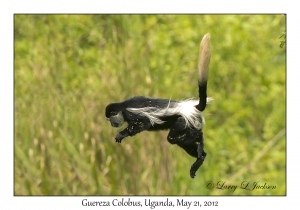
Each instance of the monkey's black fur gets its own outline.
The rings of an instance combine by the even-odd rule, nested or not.
[[[120,127],[125,121],[129,124],[123,131],[119,132],[115,138],[116,142],[120,143],[126,137],[135,135],[145,130],[149,131],[170,130],[167,139],[172,144],[176,144],[183,149],[190,155],[196,159],[190,170],[191,179],[195,177],[195,173],[202,164],[206,156],[204,149],[204,139],[202,131],[204,120],[201,113],[206,108],[206,101],[207,97],[206,93],[207,85],[207,81],[208,63],[206,67],[199,68],[199,98],[199,103],[191,107],[191,109],[196,108],[197,116],[200,116],[197,120],[201,126],[200,127],[192,126],[187,126],[187,120],[183,117],[187,115],[191,116],[196,114],[186,114],[186,109],[183,115],[181,112],[171,111],[167,114],[163,110],[176,110],[177,107],[181,108],[180,101],[177,101],[165,99],[150,98],[139,96],[131,98],[119,103],[112,103],[107,106],[105,114],[113,127]],[[151,113],[155,113],[160,110],[161,115],[155,115],[155,121],[152,121],[152,117]],[[209,64],[210,53],[209,48],[209,34],[208,36],[208,48],[207,45],[209,55],[208,59]],[[201,58],[205,61],[207,62],[207,58]],[[204,75],[201,79],[200,75]],[[136,112],[131,110],[139,110]],[[201,46],[200,48],[200,55],[201,53]]]
[[[202,131],[197,129],[193,127],[187,127],[184,118],[179,115],[175,115],[171,116],[161,117],[161,120],[165,122],[161,124],[156,124],[152,125],[147,117],[143,116],[127,111],[127,108],[133,108],[154,107],[163,109],[169,106],[170,108],[176,106],[176,101],[165,99],[147,98],[142,96],[138,96],[125,100],[124,102],[116,103],[109,104],[106,109],[106,117],[108,118],[112,117],[110,113],[122,112],[124,119],[128,124],[128,126],[116,136],[116,142],[121,143],[122,139],[129,136],[133,136],[145,130],[149,131],[168,130],[170,129],[167,139],[171,144],[176,144],[182,148],[190,155],[198,159],[196,161],[192,166],[190,172],[190,176],[194,179],[195,173],[202,164],[205,158],[206,154],[203,149],[204,147],[204,140]],[[117,126],[111,125],[117,127]]]

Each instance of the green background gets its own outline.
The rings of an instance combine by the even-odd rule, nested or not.
[[[14,195],[286,195],[286,138],[285,134],[286,118],[286,57],[285,46],[280,48],[280,34],[285,31],[286,21],[285,15],[14,15],[14,101],[15,105],[14,124]],[[208,95],[215,99],[204,112],[206,123],[204,127],[206,159],[193,180],[189,175],[189,169],[195,159],[189,156],[180,148],[167,142],[167,131],[153,132],[143,132],[135,136],[124,139],[122,144],[116,144],[114,138],[119,131],[111,127],[104,114],[106,105],[137,95],[181,100],[194,97],[198,99],[197,78],[197,63],[200,41],[207,31],[211,34],[211,57],[208,87]],[[275,189],[259,189],[251,190],[239,189],[243,181],[249,182],[249,187],[255,182],[267,186],[275,186]],[[226,186],[231,185],[239,186],[236,190],[218,189],[224,181]]]

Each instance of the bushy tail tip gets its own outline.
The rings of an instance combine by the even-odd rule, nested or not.
[[[198,76],[199,96],[199,105],[197,105],[197,109],[200,111],[204,110],[206,106],[207,94],[207,85],[209,66],[211,53],[210,52],[210,34],[208,33],[206,34],[205,34],[201,41],[200,45],[200,49],[198,63]]]

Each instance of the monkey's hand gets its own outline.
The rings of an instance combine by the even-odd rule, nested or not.
[[[115,138],[117,143],[121,143],[121,142],[124,138],[128,136],[128,135],[121,132],[119,133],[118,134]]]

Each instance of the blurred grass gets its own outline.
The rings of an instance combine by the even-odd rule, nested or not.
[[[280,35],[285,29],[285,15],[14,15],[15,114],[14,189],[15,195],[286,195],[286,140],[285,136],[286,116],[286,92],[285,49],[280,47]],[[104,111],[107,104],[123,100],[136,95],[177,99],[197,97],[197,61],[199,42],[206,32],[211,32],[211,43],[212,55],[209,74],[208,95],[216,99],[205,111],[206,120],[205,135],[205,149],[208,154],[195,179],[189,178],[189,169],[194,160],[178,147],[169,144],[166,139],[167,131],[153,133],[145,132],[124,140],[121,144],[116,144],[114,138],[117,133],[106,120]],[[250,191],[238,189],[234,192],[228,190],[206,189],[206,183],[210,182],[226,181],[239,186],[244,181],[266,183],[277,187],[273,190],[256,190]]]

